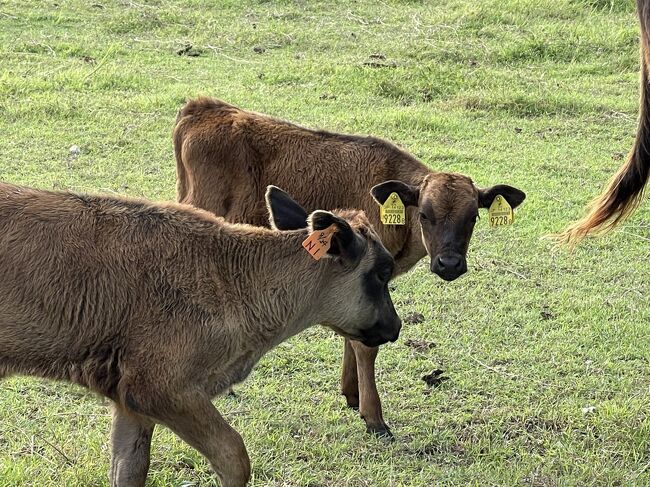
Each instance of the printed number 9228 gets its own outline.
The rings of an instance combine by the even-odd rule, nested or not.
[[[384,220],[383,224],[401,224],[403,223],[402,216],[403,215],[395,214],[385,214],[383,220]]]
[[[499,216],[495,217],[491,217],[490,220],[491,225],[494,226],[508,225],[509,221],[507,216]]]

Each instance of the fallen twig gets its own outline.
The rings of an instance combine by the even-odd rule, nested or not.
[[[249,64],[259,64],[258,62],[252,61],[247,60],[239,58],[235,58],[227,55],[221,52],[220,48],[210,45],[208,45],[204,46],[208,49],[212,50],[214,53],[219,55],[227,59],[231,60],[235,62],[239,62]]]
[[[491,366],[468,354],[469,358],[485,368],[493,372],[507,376],[513,379],[520,379],[521,377],[515,374],[510,373],[496,368]]]

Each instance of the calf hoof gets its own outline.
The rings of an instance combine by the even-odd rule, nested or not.
[[[389,427],[386,425],[378,427],[368,426],[366,432],[372,434],[379,439],[391,442],[395,440],[395,438]]]
[[[347,406],[356,410],[358,410],[359,406],[359,399],[358,395],[354,395],[350,394],[351,395],[342,394],[345,396],[346,400]]]

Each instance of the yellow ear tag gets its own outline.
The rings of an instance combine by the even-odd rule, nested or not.
[[[406,225],[405,211],[405,207],[397,193],[392,192],[382,206],[380,206],[380,216],[381,222],[385,225]]]
[[[333,224],[325,229],[312,232],[302,243],[303,248],[317,261],[327,253],[331,245],[331,240],[333,235],[336,231],[336,226]]]
[[[490,227],[495,228],[495,227],[512,225],[514,221],[514,215],[513,210],[509,204],[503,196],[497,195],[488,209]]]

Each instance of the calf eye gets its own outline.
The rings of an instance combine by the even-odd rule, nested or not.
[[[428,219],[425,213],[421,212],[419,214],[419,218],[424,221],[428,220]]]

